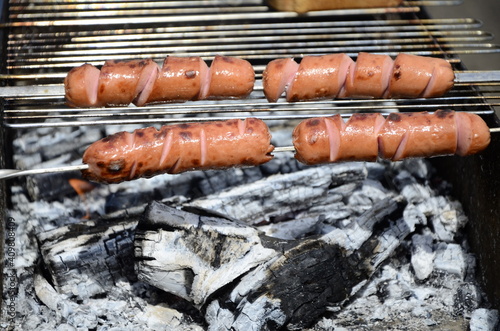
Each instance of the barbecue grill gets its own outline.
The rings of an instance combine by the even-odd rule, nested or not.
[[[3,48],[1,65],[0,168],[5,169],[37,168],[39,163],[51,166],[51,159],[22,164],[22,155],[14,155],[13,138],[36,129],[45,128],[58,130],[86,126],[109,132],[135,127],[192,121],[208,121],[231,118],[257,117],[271,123],[290,123],[307,117],[340,113],[346,116],[358,112],[405,112],[444,109],[472,112],[482,116],[493,131],[500,125],[494,111],[500,104],[500,71],[469,71],[461,60],[460,55],[500,53],[500,46],[493,43],[492,34],[481,30],[481,22],[472,18],[441,19],[429,17],[425,7],[459,5],[462,1],[430,0],[405,0],[402,6],[394,8],[352,9],[322,11],[300,14],[271,10],[262,0],[154,1],[27,1],[19,0],[4,3],[5,18],[0,27],[3,37]],[[167,55],[186,56],[200,56],[209,63],[215,55],[237,56],[250,61],[256,70],[256,86],[249,98],[243,100],[199,101],[138,107],[120,107],[77,109],[65,106],[62,81],[71,68],[87,63],[101,66],[105,60],[151,58],[160,63]],[[404,53],[444,58],[452,64],[457,78],[455,87],[443,97],[428,99],[329,100],[289,103],[282,99],[270,105],[264,97],[260,80],[266,64],[275,58],[336,53],[345,53],[355,59],[360,51],[394,56]],[[498,241],[500,237],[498,188],[499,135],[493,132],[491,145],[483,154],[466,158],[446,157],[432,160],[436,167],[454,186],[454,191],[470,218],[469,232],[471,244],[479,259],[480,279],[494,307],[500,308],[500,287],[496,280],[499,274]],[[5,218],[5,209],[10,206],[10,187],[16,180],[0,181],[0,215]],[[59,165],[78,165],[79,156],[72,152],[72,158]]]

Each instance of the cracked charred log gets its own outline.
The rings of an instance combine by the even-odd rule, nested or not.
[[[285,240],[268,237],[254,227],[215,216],[197,214],[169,207],[160,203],[150,203],[138,225],[135,241],[136,269],[140,280],[186,299],[203,311],[210,330],[230,329],[237,330],[274,330],[285,326],[289,329],[300,329],[314,323],[331,305],[340,305],[357,292],[385,259],[390,256],[405,236],[414,230],[414,224],[407,223],[400,215],[404,199],[399,196],[390,196],[374,204],[373,208],[362,214],[351,226],[321,235],[299,240]]]
[[[82,299],[106,293],[107,289],[121,280],[128,281],[135,281],[136,277],[133,267],[133,245],[134,231],[137,224],[137,219],[112,219],[106,220],[102,219],[98,221],[89,221],[58,228],[38,235],[42,257],[50,275],[55,288],[60,293],[70,294]]]

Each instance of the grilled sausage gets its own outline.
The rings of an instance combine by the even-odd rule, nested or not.
[[[69,106],[78,107],[124,106],[133,103],[138,106],[142,106],[146,104],[170,102],[182,102],[191,100],[214,99],[245,98],[252,92],[255,80],[255,71],[248,61],[234,57],[216,56],[209,67],[200,57],[167,57],[161,70],[152,59],[142,60],[120,61],[111,60],[105,62],[100,71],[88,63],[69,72],[65,80],[66,98]]]
[[[132,133],[122,132],[111,135],[90,145],[83,155],[83,162],[89,165],[88,170],[83,170],[83,176],[89,180],[108,183],[116,183],[143,177],[150,177],[165,173],[174,174],[194,170],[220,169],[243,166],[256,166],[271,160],[274,147],[270,143],[271,136],[267,126],[263,121],[253,118],[243,120],[235,119],[215,122],[168,125],[162,127],[158,130],[153,127],[136,130]]]
[[[310,100],[330,98],[334,98],[338,95],[346,80],[348,69],[354,61],[345,54],[332,54],[321,56],[312,56],[304,57],[301,62],[296,73],[290,83],[287,92],[287,101],[291,102],[303,100]]]
[[[85,65],[71,69],[64,81],[66,99],[68,104],[73,107],[96,107],[98,103],[97,101],[98,83],[100,72],[97,68],[89,64],[83,64]]]
[[[165,58],[161,71],[154,83],[152,90],[147,99],[147,103],[180,102],[199,99],[202,86],[206,85],[208,80],[208,65],[199,57],[179,57],[169,56]]]
[[[130,104],[135,101],[142,105],[144,99],[148,99],[144,92],[146,87],[151,91],[151,86],[156,78],[159,70],[157,64],[150,59],[147,60],[118,61],[112,60],[106,61],[100,71],[97,100],[99,105],[104,106],[125,106]]]
[[[255,81],[255,73],[253,67],[248,61],[234,57],[220,56],[215,56],[215,57],[210,66],[210,77],[208,84],[207,95],[202,96],[211,99],[220,99],[241,98],[245,98],[252,92]]]
[[[407,54],[399,54],[394,61],[394,68],[390,82],[388,92],[389,97],[413,98],[416,97],[434,97],[444,95],[447,91],[453,87],[455,77],[450,64],[445,60],[434,58],[429,58]]]
[[[311,165],[316,164],[343,161],[374,161],[378,157],[395,161],[412,157],[426,157],[455,154],[463,156],[477,153],[485,149],[490,141],[490,132],[488,126],[478,115],[447,110],[439,110],[431,114],[427,112],[411,113],[391,113],[385,120],[380,114],[355,114],[345,124],[340,115],[329,117],[307,119],[301,122],[293,131],[293,144],[296,150],[295,156],[300,162]]]
[[[275,102],[286,89],[287,101],[304,101],[329,98],[378,98],[399,97],[403,98],[434,97],[442,96],[453,87],[455,75],[451,66],[446,60],[442,59],[404,54],[399,54],[394,61],[389,56],[364,53],[359,53],[356,63],[345,54],[333,56],[305,56],[298,67],[289,64],[285,66],[277,66],[275,60],[270,62],[263,73],[263,82],[264,92],[269,102]],[[289,85],[285,88],[279,87],[284,84]],[[294,60],[288,58],[288,62]]]
[[[383,97],[389,86],[389,83],[393,66],[393,61],[390,56],[364,53],[359,53],[356,61],[351,64],[349,72],[345,80],[345,84],[339,97],[368,98],[370,97],[379,98]]]
[[[264,89],[263,90],[266,98],[271,102],[276,102],[285,91],[287,87],[290,83],[298,69],[299,64],[291,58],[285,58],[281,59],[277,59],[269,62],[264,71],[262,81]]]

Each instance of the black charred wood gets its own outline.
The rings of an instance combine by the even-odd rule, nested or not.
[[[133,242],[137,219],[104,219],[73,224],[50,231],[38,234],[37,238],[40,243],[41,254],[55,288],[60,293],[65,293],[83,299],[102,294],[119,281],[137,281],[134,269]]]
[[[386,220],[398,217],[402,198],[394,197],[377,202],[372,209],[366,212],[349,228],[317,237],[300,240],[282,240],[265,236],[254,227],[214,216],[201,215],[155,203],[149,205],[138,225],[135,241],[136,269],[140,280],[183,298],[205,312],[205,317],[211,329],[256,330],[274,330],[285,326],[290,329],[301,329],[316,321],[332,305],[340,306],[359,290],[385,259],[390,256],[401,240],[412,231],[401,219],[393,223]]]

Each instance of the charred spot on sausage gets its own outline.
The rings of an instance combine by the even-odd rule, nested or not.
[[[306,122],[306,126],[310,127],[317,126],[320,124],[320,120],[318,119],[313,119],[311,120],[310,120]]]
[[[191,125],[186,123],[182,123],[184,124],[179,124],[178,127],[182,129],[186,129],[190,128]]]
[[[453,111],[449,110],[445,110],[447,109],[443,110],[437,110],[435,113],[435,115],[439,118],[445,118],[449,115],[453,115]]]
[[[191,79],[195,78],[197,74],[195,70],[188,70],[190,71],[186,71],[185,74],[186,78]]]
[[[402,119],[400,115],[395,113],[391,113],[387,118],[387,120],[389,120],[395,122],[400,122]]]
[[[351,117],[357,120],[366,120],[369,116],[370,118],[370,115],[365,113],[359,113],[361,114],[356,114]]]
[[[400,69],[400,65],[395,65],[395,68],[393,76],[395,77],[393,78],[397,80],[401,79],[401,74],[402,76]]]
[[[125,168],[126,162],[124,159],[120,159],[116,160],[110,161],[108,165],[107,166],[107,170],[112,173],[116,173],[121,171]]]
[[[156,139],[162,139],[167,135],[168,131],[169,130],[165,130],[161,129],[163,130],[158,131],[153,134],[153,137]]]
[[[180,133],[179,131],[179,136],[184,140],[190,140],[192,139],[192,135],[191,132],[187,131],[181,131]]]
[[[144,132],[142,131],[137,131],[136,130],[135,135],[140,138],[144,136]]]
[[[223,56],[219,57],[225,62],[230,63],[234,63],[234,59],[233,59],[229,57]]]

